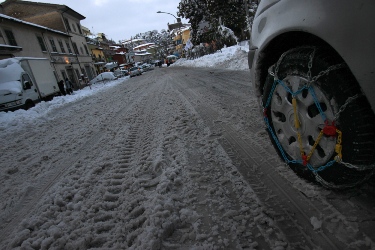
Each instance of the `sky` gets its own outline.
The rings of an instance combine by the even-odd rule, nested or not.
[[[129,39],[136,34],[154,30],[160,31],[163,29],[167,30],[167,23],[173,23],[177,20],[172,15],[161,13],[155,13],[158,11],[166,12],[172,14],[177,17],[178,5],[181,0],[31,0],[31,2],[39,2],[65,5],[86,17],[84,20],[81,20],[81,25],[89,28],[92,33],[105,33],[108,39],[112,39],[117,42],[120,40]],[[182,23],[188,23],[187,19],[182,19]]]

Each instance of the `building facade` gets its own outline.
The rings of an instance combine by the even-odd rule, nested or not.
[[[70,36],[65,33],[45,27],[27,22],[1,14],[0,15],[2,21],[0,24],[0,59],[15,57],[36,57],[49,59],[55,75],[56,81],[63,80],[65,76],[60,72],[65,71],[65,75],[67,75],[66,67],[71,67],[67,63],[70,54],[54,52],[60,44],[70,43]],[[65,58],[66,62],[62,63],[55,62],[57,56]]]
[[[55,30],[60,31],[68,35],[67,39],[51,39],[47,38],[44,42],[46,45],[46,53],[49,54],[51,62],[54,66],[58,79],[62,79],[69,78],[76,89],[81,88],[83,84],[81,77],[83,75],[89,79],[95,78],[96,74],[91,54],[88,48],[85,36],[82,31],[80,23],[85,17],[72,9],[64,5],[53,4],[14,0],[5,0],[2,4],[4,14],[9,16],[46,27]]]

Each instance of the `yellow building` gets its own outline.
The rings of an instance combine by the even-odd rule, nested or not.
[[[177,30],[173,39],[176,45],[176,50],[180,55],[181,57],[184,53],[184,49],[186,45],[186,42],[189,40],[190,36],[190,28],[188,27],[184,27],[178,30]]]

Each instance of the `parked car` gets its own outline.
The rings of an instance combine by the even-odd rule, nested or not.
[[[125,76],[129,76],[129,74],[128,70],[121,70],[122,75]]]
[[[146,66],[148,71],[152,70],[156,67],[152,64],[145,64],[145,66]]]
[[[117,77],[116,76],[113,72],[104,72],[100,74],[94,78],[90,81],[90,84],[93,84],[101,81],[110,80],[115,80],[119,78]]]
[[[124,76],[122,72],[118,69],[113,71],[114,75],[118,78],[120,78]]]
[[[142,74],[142,72],[139,67],[133,67],[129,69],[129,73],[130,77],[138,76]]]
[[[144,71],[142,72],[146,72],[150,70],[150,68],[148,64],[144,64],[139,67]]]
[[[172,64],[178,60],[179,58],[175,55],[170,55],[166,57],[168,64]]]
[[[337,2],[322,0],[307,1],[293,0],[262,0],[259,5],[253,23],[248,60],[253,87],[261,105],[264,122],[271,140],[280,157],[297,173],[309,179],[315,179],[328,188],[342,188],[351,187],[361,183],[369,178],[375,169],[375,83],[374,79],[375,65],[375,2],[366,0],[344,0]]]

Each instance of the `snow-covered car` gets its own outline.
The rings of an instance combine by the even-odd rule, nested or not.
[[[140,68],[144,71],[142,72],[146,72],[150,70],[148,65],[146,64],[141,65]]]
[[[142,74],[142,72],[139,67],[133,67],[129,69],[129,73],[130,77],[138,76]]]
[[[155,69],[155,66],[152,64],[147,64],[149,63],[145,64],[147,68],[148,71]]]
[[[128,74],[125,74],[128,72],[126,70],[122,70],[118,69],[119,70],[116,70],[113,72],[115,76],[119,78],[124,77]]]
[[[90,81],[90,84],[93,84],[97,82],[108,80],[115,80],[119,78],[112,72],[104,72],[100,74],[94,78]]]
[[[129,74],[128,70],[121,70],[121,72],[123,75],[124,76],[128,76]]]
[[[375,65],[375,2],[366,0],[344,0],[337,2],[322,0],[307,1],[293,0],[262,0],[258,7],[253,23],[248,59],[252,83],[262,109],[263,118],[270,138],[280,157],[297,173],[309,179],[315,179],[328,188],[342,188],[355,186],[369,178],[375,169],[375,83],[374,79]]]

